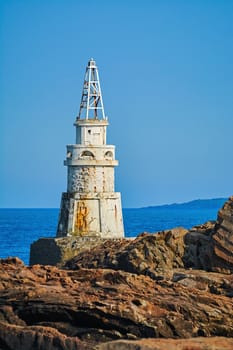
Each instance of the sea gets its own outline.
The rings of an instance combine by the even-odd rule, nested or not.
[[[198,225],[210,220],[216,220],[218,211],[222,206],[226,199],[203,200],[198,200],[187,203],[141,208],[123,209],[123,216],[125,232],[125,237],[134,237],[143,232],[153,233],[163,230],[181,226],[188,229],[196,225]],[[0,209],[0,258],[5,258],[11,256],[17,256],[27,265],[29,262],[30,244],[41,237],[55,237],[58,219],[59,209],[14,209]]]

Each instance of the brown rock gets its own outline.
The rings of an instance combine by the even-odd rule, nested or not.
[[[187,268],[203,269],[208,271],[212,269],[213,249],[213,241],[212,236],[214,232],[216,222],[212,221],[213,222],[208,222],[204,224],[193,227],[185,236],[184,240],[185,248],[185,252],[183,258],[184,266]]]
[[[228,339],[220,337],[214,337],[212,338],[205,338],[181,339],[177,340],[171,339],[144,339],[137,341],[127,341],[123,340],[105,343],[100,345],[95,348],[97,350],[233,350],[233,338],[228,338]]]
[[[67,350],[74,350],[78,349],[82,350],[87,349],[77,338],[73,337],[68,337],[63,334],[59,333],[56,329],[48,327],[33,326],[25,327],[21,327],[0,322],[0,345],[2,349],[6,349],[29,350],[39,349],[60,350],[60,349]]]
[[[120,240],[116,241],[112,240],[106,240],[102,243],[92,248],[90,252],[86,251],[82,252],[66,263],[65,268],[76,269],[81,267],[90,268],[108,268],[140,274],[148,275],[156,277],[161,271],[170,270],[173,268],[184,267],[183,259],[185,247],[184,244],[184,238],[188,231],[183,228],[175,228],[175,229],[159,232],[155,234],[150,234],[144,233],[140,235],[135,239],[129,240]]]
[[[93,349],[97,344],[118,339],[155,338],[188,338],[196,336],[218,336],[233,337],[233,302],[229,294],[232,289],[232,276],[219,274],[180,269],[171,270],[169,275],[163,279],[154,280],[149,276],[135,274],[119,270],[99,269],[60,270],[56,267],[35,265],[31,267],[27,267],[17,261],[8,261],[1,261],[0,268],[0,273],[2,284],[0,291],[0,343],[4,349],[27,349],[26,345],[20,348],[21,344],[35,344],[33,349],[68,349],[73,347]]]
[[[224,272],[229,272],[227,273],[233,272],[233,195],[224,205],[222,209],[219,211],[214,233],[212,237],[213,241],[213,248],[214,252],[213,254],[212,269]]]

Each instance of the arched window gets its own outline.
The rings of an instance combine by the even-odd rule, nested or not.
[[[113,153],[111,151],[107,151],[105,154],[105,156],[104,156],[106,160],[112,160],[113,158]]]
[[[94,159],[95,158],[93,153],[87,150],[85,151],[83,151],[80,156],[80,159]]]

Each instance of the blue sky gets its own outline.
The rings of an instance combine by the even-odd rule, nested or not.
[[[66,169],[63,165],[66,152],[66,145],[75,142],[75,132],[73,123],[78,112],[85,68],[90,57],[94,57],[98,65],[106,114],[109,118],[108,143],[116,145],[116,156],[120,163],[116,171],[116,190],[122,192],[123,207],[135,207],[185,201],[200,198],[227,197],[232,194],[233,151],[233,63],[233,2],[225,0],[182,0],[107,1],[15,0],[0,0],[0,138],[1,142],[0,207],[59,207],[61,192],[66,191]]]

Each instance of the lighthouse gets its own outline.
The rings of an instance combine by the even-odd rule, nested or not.
[[[107,144],[107,135],[108,119],[105,114],[97,66],[94,60],[90,59],[86,68],[79,112],[74,124],[76,131],[76,139],[75,144],[67,145],[66,159],[64,163],[67,168],[67,190],[62,195],[56,237],[42,237],[31,244],[30,253],[30,265],[38,264],[49,265],[54,265],[61,264],[78,254],[84,249],[90,249],[104,240],[113,239],[122,239],[124,235],[121,201],[121,196],[119,192],[115,192],[114,179],[114,171],[119,162],[115,158],[115,146]]]
[[[57,237],[64,237],[68,236],[79,237],[95,236],[101,238],[120,238],[124,237],[124,233],[121,202],[121,196],[119,192],[115,192],[114,179],[114,172],[118,162],[115,158],[115,146],[107,144],[107,135],[108,119],[105,114],[97,65],[94,59],[90,59],[86,68],[79,112],[74,124],[76,131],[76,143],[67,145],[66,157],[64,164],[67,168],[67,191],[62,194],[60,210],[57,231]]]

